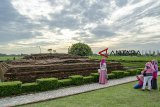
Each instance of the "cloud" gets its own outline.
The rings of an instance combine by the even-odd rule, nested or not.
[[[95,51],[95,52],[107,46],[107,47],[115,49],[118,48],[134,48],[145,49],[160,46],[158,43],[160,42],[160,1],[158,0],[92,0],[88,1],[84,0],[65,0],[61,1],[57,0],[30,0],[26,1],[22,0],[1,0],[0,7],[0,25],[0,49],[4,51],[1,52],[13,53],[12,52],[16,53],[15,49],[16,50],[22,50],[27,53],[31,53],[30,50],[35,50],[30,48],[39,45],[45,50],[52,47],[57,49],[57,52],[66,52],[68,47],[72,44],[78,42],[83,42],[89,44]]]

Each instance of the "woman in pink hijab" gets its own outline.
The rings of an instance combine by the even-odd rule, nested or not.
[[[107,83],[107,77],[106,79],[107,75],[107,66],[106,62],[105,57],[103,57],[100,63],[100,68],[99,81],[100,84],[104,84]]]
[[[144,80],[142,88],[142,90],[145,90],[146,86],[146,83],[148,83],[148,89],[150,92],[151,88],[151,82],[153,73],[155,70],[153,67],[151,62],[147,62],[145,65],[145,68],[143,72],[142,73],[144,76]]]

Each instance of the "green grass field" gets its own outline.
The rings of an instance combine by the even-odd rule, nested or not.
[[[160,90],[159,92],[156,90],[152,90],[151,92],[147,91],[142,91],[139,89],[133,89],[133,86],[138,82],[131,82],[133,83],[122,84],[124,85],[119,85],[111,87],[98,90],[81,94],[57,99],[48,101],[31,104],[22,106],[20,107],[160,107]],[[160,76],[158,82],[160,86]]]
[[[0,61],[11,60],[15,59],[13,58],[15,57],[16,60],[21,59],[23,57],[21,56],[0,56]]]
[[[110,61],[112,60],[119,61],[132,61],[134,62],[139,61],[137,62],[143,61],[141,62],[149,61],[153,59],[155,59],[159,61],[160,61],[160,56],[110,56],[106,59]],[[99,59],[99,60],[103,57],[99,56],[89,56],[90,59]]]
[[[157,59],[155,60],[160,61],[160,56],[156,57],[158,56],[109,56],[107,59],[107,61],[114,61],[119,62],[125,67],[141,68],[143,68],[146,62],[150,61],[154,59]],[[96,59],[101,60],[102,57],[100,56],[89,56],[90,59]]]

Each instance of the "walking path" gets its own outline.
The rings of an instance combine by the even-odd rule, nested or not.
[[[0,107],[4,107],[20,105],[25,104],[36,102],[52,99],[58,98],[71,95],[77,94],[85,92],[87,92],[99,89],[108,87],[117,85],[126,83],[135,81],[137,80],[135,76],[130,76],[132,77],[125,77],[125,78],[109,80],[107,84],[103,85],[96,83],[84,85],[72,87],[59,89],[57,90],[48,91],[39,93],[30,94],[17,96],[15,97],[11,97],[1,98],[0,101]],[[159,74],[160,76],[160,71]]]

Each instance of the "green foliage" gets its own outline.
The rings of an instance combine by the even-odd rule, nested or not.
[[[72,80],[70,79],[61,79],[63,80],[58,80],[58,83],[59,87],[63,87],[67,86],[72,85]]]
[[[41,90],[39,91],[44,91],[54,89],[58,87],[58,79],[56,78],[40,78],[42,79],[38,79],[36,80],[39,88]]]
[[[93,80],[94,82],[98,82],[99,80],[99,73],[91,73],[91,76],[93,76]]]
[[[19,81],[15,81],[11,82],[1,82],[0,85],[0,96],[6,96],[20,94],[21,92],[21,84],[23,84]]]
[[[93,82],[94,78],[93,76],[85,76],[87,77],[83,77],[84,84],[85,83],[89,83]]]
[[[129,76],[131,74],[128,72],[124,72],[124,77]]]
[[[71,48],[68,49],[68,54],[76,55],[83,56],[88,56],[93,54],[92,50],[91,49],[87,44],[81,43],[75,43],[77,44],[73,44],[71,47]]]
[[[38,84],[34,82],[35,83],[26,83],[22,84],[22,88],[21,86],[22,90],[20,90],[24,93],[30,92],[34,92],[38,91]]]
[[[72,80],[72,84],[75,85],[82,85],[83,83],[83,76],[79,75],[76,75],[68,77]]]
[[[137,74],[137,70],[135,69],[130,69],[132,70],[128,70],[126,71],[130,73],[130,76],[133,76]]]
[[[137,70],[137,74],[141,74],[141,71],[145,70],[143,69],[145,68],[138,68]]]
[[[115,74],[115,78],[123,78],[124,76],[124,71],[112,71],[113,74]]]
[[[109,75],[108,73],[108,79],[114,79],[115,78],[115,74],[114,73],[110,73]]]

